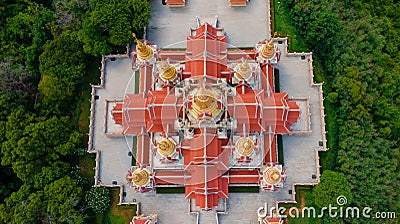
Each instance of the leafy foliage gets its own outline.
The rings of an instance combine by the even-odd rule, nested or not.
[[[40,56],[40,71],[43,76],[41,81],[39,84],[39,90],[47,99],[61,102],[65,99],[72,96],[75,92],[75,88],[80,85],[85,74],[85,66],[84,62],[85,57],[82,50],[82,46],[77,37],[77,33],[72,31],[66,31],[52,41],[48,41],[44,46],[44,51]]]
[[[6,140],[2,145],[2,165],[12,165],[15,172],[20,179],[27,183],[34,183],[34,173],[40,173],[43,167],[48,166],[65,156],[70,155],[80,141],[81,136],[77,131],[72,131],[67,117],[58,118],[54,117],[44,121],[35,122],[34,116],[21,109],[10,115],[6,125]]]
[[[0,61],[0,92],[8,92],[8,93],[12,92],[20,95],[26,92],[33,92],[34,90],[31,85],[31,81],[33,77],[33,72],[28,69],[24,66],[20,64],[11,62],[12,60],[7,59],[4,61]]]
[[[1,58],[12,57],[18,62],[26,64],[28,68],[37,68],[38,60],[38,56],[42,50],[41,48],[48,38],[47,34],[49,30],[49,24],[53,17],[53,12],[42,5],[35,3],[29,3],[27,8],[24,11],[20,12],[13,17],[7,19],[6,28],[0,33],[0,37],[2,44]]]
[[[321,182],[313,190],[314,201],[316,205],[320,208],[324,207],[328,207],[330,205],[335,206],[337,203],[337,198],[344,195],[347,199],[347,203],[351,204],[352,198],[351,191],[347,183],[347,181],[343,174],[327,170],[323,172],[321,178]]]
[[[86,193],[85,200],[89,207],[96,213],[103,213],[109,208],[110,204],[110,194],[109,190],[105,187],[96,187],[92,188]]]
[[[83,223],[86,216],[82,199],[82,189],[89,180],[83,180],[77,161],[81,155],[76,150],[83,147],[83,135],[74,130],[77,126],[72,121],[78,120],[81,91],[83,86],[88,86],[86,65],[93,57],[85,54],[83,46],[93,44],[98,51],[105,52],[117,51],[122,46],[130,42],[132,31],[140,33],[150,17],[148,2],[143,0],[125,0],[121,2],[110,1],[48,0],[19,0],[13,1],[5,0],[0,2],[0,43],[2,47],[0,54],[0,158],[1,162],[0,181],[0,223]],[[107,34],[86,32],[82,29],[82,22],[85,18],[90,29],[97,29],[89,19],[100,18],[106,22]],[[92,40],[81,41],[82,34]],[[114,9],[121,14],[116,14],[108,9]]]
[[[148,2],[144,0],[124,0],[116,2],[108,0],[104,1],[90,0],[89,2],[91,10],[87,14],[83,21],[82,28],[80,34],[80,38],[84,44],[84,51],[89,54],[96,55],[107,54],[111,53],[112,49],[120,48],[133,41],[131,34],[133,32],[140,34],[143,34],[143,27],[147,26],[150,15],[150,7]]]
[[[390,1],[383,4],[373,1],[350,1],[342,0],[328,1],[310,0],[300,1],[290,0],[284,3],[291,9],[290,14],[295,24],[309,45],[323,61],[323,65],[327,75],[326,80],[332,83],[332,93],[328,95],[328,99],[336,108],[336,113],[338,120],[338,140],[336,144],[337,158],[338,166],[336,171],[343,173],[350,185],[352,191],[353,205],[361,207],[369,206],[375,210],[383,211],[389,208],[394,211],[400,209],[399,198],[400,177],[399,172],[400,122],[400,66],[400,54],[398,50],[400,46],[400,21],[396,15],[400,7],[400,2]],[[332,18],[331,22],[326,18]]]

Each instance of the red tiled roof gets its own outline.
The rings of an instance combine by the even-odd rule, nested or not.
[[[193,139],[183,139],[182,146],[179,150],[183,156],[184,170],[154,170],[154,181],[156,186],[169,185],[185,185],[185,197],[196,199],[196,205],[203,209],[210,209],[218,205],[218,198],[228,198],[228,184],[260,183],[260,170],[229,170],[229,156],[231,152],[222,146],[232,146],[232,142],[222,139],[218,139],[216,128],[195,128]],[[274,84],[273,67],[267,63],[260,66],[264,75],[261,81],[262,90],[252,90],[248,84],[238,84],[236,96],[228,97],[227,109],[230,116],[237,120],[237,134],[241,135],[252,132],[263,132],[264,142],[264,163],[277,163],[276,134],[289,134],[290,122],[295,122],[300,114],[298,105],[294,102],[290,102],[287,93],[274,93]],[[127,94],[124,99],[124,111],[123,116],[124,134],[138,135],[137,152],[137,166],[148,165],[152,155],[150,138],[148,133],[161,132],[165,134],[168,130],[173,130],[177,119],[182,116],[183,98],[175,96],[174,92],[166,88],[162,90],[151,90],[152,66],[146,65],[141,68],[140,94]],[[200,76],[231,79],[232,73],[227,66],[228,60],[237,60],[248,56],[254,60],[257,50],[249,50],[241,53],[236,50],[226,50],[226,36],[219,36],[219,30],[206,23],[194,31],[187,39],[187,51],[160,51],[161,58],[180,61],[185,60],[185,64],[182,79]]]

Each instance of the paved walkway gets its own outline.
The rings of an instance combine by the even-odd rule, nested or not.
[[[102,184],[110,185],[113,181],[117,181],[118,184],[125,183],[125,175],[130,168],[132,159],[128,155],[129,149],[126,141],[124,137],[114,138],[107,137],[103,134],[104,126],[106,99],[122,99],[124,95],[126,85],[131,77],[133,72],[131,68],[131,59],[125,59],[117,58],[114,62],[109,59],[106,60],[104,82],[104,89],[96,89],[96,94],[99,98],[95,104],[94,128],[93,133],[93,148],[100,151],[100,157],[99,178]],[[110,131],[115,131],[119,129],[113,124],[110,111],[106,114],[108,122]]]
[[[173,44],[172,48],[185,48],[186,44],[185,40],[189,33],[189,28],[196,28],[196,16],[202,18],[202,22],[207,21],[214,23],[216,14],[219,19],[219,27],[224,28],[227,38],[227,43],[237,47],[253,47],[260,41],[266,39],[269,31],[267,13],[267,0],[253,0],[247,3],[247,7],[229,7],[228,0],[186,0],[186,7],[178,8],[169,8],[168,6],[162,5],[161,0],[150,0],[152,18],[150,19],[147,34],[147,39],[152,42],[156,43],[159,47],[163,48]],[[182,43],[174,44],[178,42]]]
[[[316,180],[312,179],[312,175],[316,175],[315,149],[319,147],[319,143],[322,139],[320,114],[319,95],[318,88],[310,86],[309,66],[308,57],[307,55],[303,61],[300,56],[295,56],[287,57],[283,55],[278,65],[280,72],[280,88],[281,92],[288,92],[290,97],[309,97],[311,120],[311,134],[305,136],[283,135],[283,142],[284,164],[288,175],[286,186],[296,183],[316,182]],[[283,45],[280,45],[281,51],[283,53]]]

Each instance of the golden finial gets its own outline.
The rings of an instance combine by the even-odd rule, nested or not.
[[[275,54],[274,42],[274,38],[271,38],[271,39],[268,43],[262,44],[261,48],[259,53],[262,58],[267,59],[271,59]]]
[[[235,68],[235,75],[238,79],[245,80],[246,80],[251,76],[252,72],[247,60],[246,58],[242,63],[238,64]]]
[[[206,89],[202,81],[199,81],[199,86],[195,94],[194,93],[192,109],[188,111],[192,114],[195,118],[197,118],[199,114],[204,113],[212,114],[213,117],[217,115],[219,111],[218,106],[216,101],[216,97],[217,93],[214,91],[210,89]]]
[[[133,182],[136,186],[146,186],[149,181],[149,174],[147,170],[145,169],[137,168],[133,173],[131,178]]]
[[[173,80],[177,76],[176,72],[176,68],[172,65],[165,61],[161,61],[160,74],[161,78],[164,80]]]
[[[273,167],[269,167],[265,169],[263,173],[263,178],[266,183],[271,185],[279,183],[281,178],[280,172],[277,168]]]
[[[137,38],[135,33],[132,33],[132,35],[135,39],[137,43],[137,45],[136,49],[138,58],[144,61],[146,60],[150,60],[151,59],[153,55],[153,51],[151,47],[147,45],[146,45],[139,40]]]
[[[237,152],[244,156],[249,156],[252,152],[253,154],[254,148],[254,141],[249,138],[242,137],[238,139],[235,145],[235,148]]]
[[[171,139],[163,138],[157,145],[157,151],[163,156],[168,156],[172,155],[175,151],[175,143],[170,140]]]

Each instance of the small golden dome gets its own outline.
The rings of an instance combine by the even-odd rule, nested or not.
[[[262,58],[267,59],[271,59],[275,54],[274,40],[273,37],[268,43],[262,44],[259,54]]]
[[[157,147],[157,151],[163,156],[168,156],[172,155],[175,151],[175,143],[169,139],[164,138],[158,143]]]
[[[254,144],[253,140],[249,138],[241,137],[236,141],[235,148],[237,152],[244,156],[248,156],[253,153],[254,149]]]
[[[263,173],[263,178],[266,183],[269,184],[273,185],[279,183],[281,179],[280,171],[277,168],[273,167],[269,167],[265,169]]]
[[[176,72],[176,68],[172,65],[164,61],[161,61],[160,74],[161,78],[165,80],[173,80],[177,76]]]
[[[141,41],[137,39],[136,35],[134,33],[132,34],[135,39],[136,39],[137,44],[136,49],[138,58],[144,61],[145,60],[149,60],[151,59],[153,55],[153,51],[151,47],[142,43]]]
[[[249,78],[252,74],[251,68],[250,67],[246,59],[245,61],[244,61],[236,66],[235,69],[235,75],[238,79],[245,80]]]
[[[199,114],[204,113],[212,114],[212,118],[218,114],[218,106],[216,101],[216,97],[217,93],[215,91],[207,89],[202,85],[198,88],[198,89],[194,96],[192,108],[190,111],[192,115],[196,118],[197,118]]]
[[[131,178],[133,182],[136,186],[146,186],[149,181],[149,174],[147,170],[145,169],[137,168],[132,174],[132,178]]]

